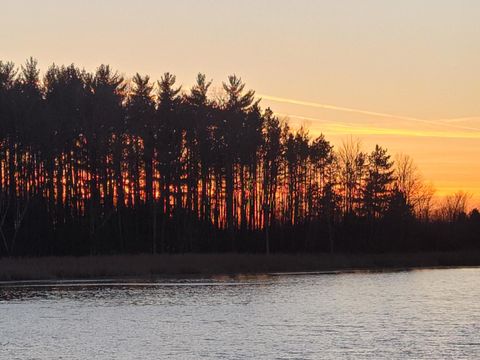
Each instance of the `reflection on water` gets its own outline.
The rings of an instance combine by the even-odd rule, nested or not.
[[[159,282],[91,282],[36,284],[0,284],[0,359],[46,359],[59,358],[88,359],[92,358],[117,359],[175,358],[182,359],[214,358],[223,359],[266,359],[277,358],[292,359],[383,358],[387,359],[480,358],[480,269],[451,269],[385,273],[362,273],[327,275],[273,276],[184,280],[171,280]]]

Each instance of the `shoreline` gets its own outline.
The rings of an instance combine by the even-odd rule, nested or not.
[[[217,276],[236,277],[261,274],[270,276],[291,275],[326,274],[367,271],[401,271],[421,269],[468,267],[480,266],[480,251],[458,252],[391,253],[383,254],[273,254],[269,255],[255,254],[222,253],[214,254],[167,254],[151,255],[147,254],[129,255],[107,255],[72,257],[74,256],[56,257],[0,258],[0,287],[2,283],[52,281],[78,281],[91,280],[104,281],[109,280],[116,281],[120,279],[145,280],[153,281],[157,279],[213,277]]]

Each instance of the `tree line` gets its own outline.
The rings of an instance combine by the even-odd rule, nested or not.
[[[172,74],[166,72],[157,83],[138,73],[129,81],[106,65],[101,65],[93,74],[74,66],[50,66],[42,77],[35,60],[31,58],[18,68],[11,62],[0,62],[0,256],[19,255],[97,254],[101,253],[242,251],[268,252],[327,251],[331,252],[465,249],[479,247],[480,216],[477,209],[466,215],[467,195],[460,192],[448,198],[440,210],[432,211],[433,189],[424,182],[410,157],[402,155],[393,159],[386,149],[378,145],[370,152],[363,152],[358,140],[348,139],[336,150],[323,135],[312,137],[304,127],[294,130],[269,109],[262,110],[253,90],[247,90],[239,77],[232,75],[223,83],[223,91],[213,98],[209,92],[212,82],[200,73],[191,89],[183,91]]]

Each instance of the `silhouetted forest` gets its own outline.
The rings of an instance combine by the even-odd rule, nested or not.
[[[434,210],[432,203],[433,190],[422,179],[411,158],[402,154],[393,159],[386,149],[378,145],[369,152],[364,152],[357,140],[349,139],[336,150],[323,135],[312,137],[304,127],[294,131],[269,109],[263,110],[254,95],[236,75],[229,76],[215,96],[210,96],[211,81],[200,73],[193,88],[182,91],[173,74],[165,73],[157,83],[138,73],[129,81],[103,64],[92,74],[75,66],[52,66],[41,76],[35,60],[31,59],[18,68],[9,62],[0,62],[0,255],[38,255],[236,251],[249,252],[367,252],[479,249],[480,215],[476,209],[466,214],[468,195],[460,192],[448,197]]]

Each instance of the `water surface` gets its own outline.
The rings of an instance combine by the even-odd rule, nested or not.
[[[480,359],[480,269],[449,269],[383,273],[359,273],[320,275],[296,275],[122,283],[82,282],[77,283],[0,285],[0,359],[195,359],[204,358],[227,359],[334,359],[342,358],[363,359],[379,358],[390,359]]]

